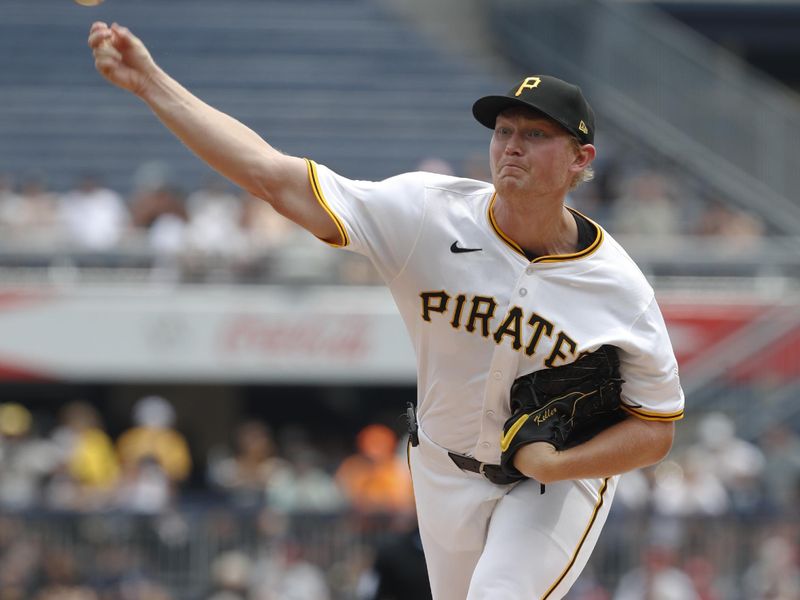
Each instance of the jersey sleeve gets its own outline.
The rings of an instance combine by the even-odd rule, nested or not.
[[[623,407],[627,412],[646,420],[668,421],[682,419],[684,412],[684,395],[680,385],[678,367],[663,317],[654,297],[645,310],[636,321],[630,331],[630,336],[626,342],[620,345],[620,372],[623,379],[622,392]]]
[[[425,212],[425,181],[423,173],[406,173],[379,182],[351,180],[337,174],[329,168],[307,160],[310,182],[317,200],[329,214],[339,230],[342,243],[331,245],[344,248],[369,257],[385,281],[391,281],[402,269],[412,252],[420,231]]]

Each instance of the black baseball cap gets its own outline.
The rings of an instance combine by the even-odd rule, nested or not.
[[[493,95],[482,97],[475,102],[472,109],[474,117],[487,128],[494,129],[497,115],[502,111],[514,107],[526,107],[539,111],[557,122],[584,144],[593,144],[595,126],[594,113],[579,87],[552,76],[545,75],[527,76],[518,83],[505,95]]]

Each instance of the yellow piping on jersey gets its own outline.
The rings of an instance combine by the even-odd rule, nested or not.
[[[586,248],[578,252],[574,253],[559,255],[547,255],[538,257],[530,262],[533,263],[549,263],[575,260],[587,257],[595,252],[600,246],[604,238],[603,230],[599,225],[578,211],[566,206],[571,213],[576,214],[586,219],[594,226],[597,233],[595,240]],[[493,229],[502,240],[514,250],[523,256],[527,258],[526,254],[522,248],[502,231],[496,221],[493,212],[493,208],[497,195],[495,191],[490,200],[488,210],[488,217]]]
[[[525,254],[521,247],[504,233],[497,224],[493,212],[493,208],[497,195],[495,191],[490,200],[488,210],[488,218],[494,230],[504,242],[505,242],[513,249],[524,256]]]
[[[536,263],[547,263],[574,260],[586,257],[594,253],[602,243],[604,237],[602,228],[580,212],[568,207],[566,207],[571,213],[576,214],[584,218],[594,226],[597,232],[595,239],[589,246],[579,252],[562,255],[554,255],[538,257],[531,262]]]
[[[607,490],[609,478],[604,478],[599,494],[598,500],[595,506],[588,524],[570,560],[560,575],[552,585],[547,590],[540,600],[547,600],[553,592],[564,579],[572,568],[583,545],[597,518],[598,513],[604,502],[604,495]]]
[[[622,403],[621,407],[627,412],[643,420],[656,421],[673,421],[681,419],[684,417],[684,410],[676,411],[672,413],[658,413],[628,406]]]
[[[334,243],[323,240],[321,240],[332,247],[341,248],[348,246],[350,242],[345,228],[342,222],[330,207],[328,203],[325,199],[322,190],[318,177],[315,163],[309,159],[303,159],[307,162],[308,176],[313,192],[318,202],[330,217],[336,226],[339,232],[341,241],[340,243]]]

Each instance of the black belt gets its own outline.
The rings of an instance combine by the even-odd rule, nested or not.
[[[452,452],[448,452],[449,456],[458,467],[464,471],[476,473],[482,475],[491,482],[498,485],[505,485],[519,481],[520,477],[510,476],[503,472],[500,465],[483,463],[472,457],[467,456]],[[419,445],[418,428],[414,403],[408,402],[406,414],[409,436],[410,446],[415,447]]]
[[[511,476],[507,474],[502,470],[501,466],[496,464],[484,463],[472,457],[467,456],[452,452],[448,452],[449,456],[453,461],[461,470],[481,474],[492,483],[499,485],[504,485],[520,481],[520,477]]]

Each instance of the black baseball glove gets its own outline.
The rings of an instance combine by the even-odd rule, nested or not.
[[[514,454],[524,445],[541,441],[550,443],[559,451],[587,441],[601,431],[624,419],[626,415],[620,406],[620,392],[622,380],[619,375],[619,360],[615,346],[605,345],[594,352],[587,354],[570,364],[534,372],[517,379],[512,386],[510,397],[511,416],[504,425],[504,434],[501,444],[501,464],[504,471],[511,476],[524,477],[513,465]]]

